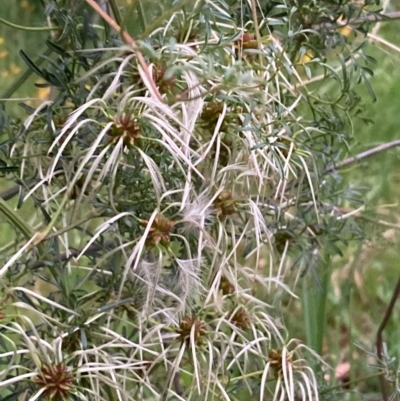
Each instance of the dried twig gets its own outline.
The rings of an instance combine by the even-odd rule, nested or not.
[[[347,166],[354,163],[362,160],[371,156],[394,147],[400,146],[400,140],[395,140],[390,142],[382,144],[376,147],[370,149],[366,151],[362,152],[357,155],[347,158],[340,162],[336,163],[330,165],[325,169],[324,174],[329,173],[333,171]]]
[[[377,355],[378,363],[381,363],[381,361],[383,350],[383,332],[392,314],[394,306],[397,300],[400,295],[400,276],[395,288],[390,302],[385,312],[384,317],[379,327],[377,332],[376,341]],[[388,399],[385,383],[385,379],[384,375],[380,375],[380,380],[382,396],[382,401],[387,401]]]
[[[375,14],[362,17],[355,18],[347,20],[340,20],[313,25],[312,28],[316,30],[331,29],[348,26],[358,26],[363,24],[367,22],[369,23],[384,22],[400,19],[400,11],[390,13],[382,14]]]
[[[94,256],[101,250],[107,249],[115,247],[115,241],[105,241],[103,244],[95,243],[89,246],[83,254],[83,255],[88,256]],[[82,253],[82,249],[74,249],[66,253],[61,254],[53,257],[53,262],[64,262],[71,259],[76,257]],[[48,265],[48,261],[38,261],[29,267],[30,270],[35,270],[44,267]]]
[[[13,187],[9,188],[8,189],[1,192],[0,193],[0,198],[6,201],[10,200],[11,199],[19,193],[20,187],[19,185],[14,185]]]
[[[5,201],[7,201],[11,199],[19,193],[21,187],[22,186],[17,184],[5,190],[0,192],[0,198],[4,200]],[[33,187],[33,185],[37,183],[39,181],[35,179],[33,179],[23,184],[25,188],[29,189]]]
[[[129,33],[121,29],[121,28],[113,18],[109,15],[93,0],[86,0],[87,4],[93,8],[112,28],[120,34],[123,40],[127,45],[132,47],[136,54],[139,63],[141,67],[146,75],[150,85],[151,85],[152,89],[159,100],[163,102],[162,97],[156,85],[150,72],[146,62],[141,52],[137,48],[136,42],[129,34]]]
[[[105,241],[104,244],[95,243],[88,247],[84,254],[86,256],[93,256],[99,251],[103,249],[111,248],[115,245],[115,241]],[[17,184],[5,190],[0,192],[0,199],[7,201],[18,195],[21,185]],[[53,257],[53,261],[64,262],[81,254],[82,249],[76,249],[66,253]],[[30,265],[30,269],[34,270],[38,269],[47,265],[48,261],[38,261],[31,266]],[[37,179],[33,179],[24,184],[26,188],[30,188],[37,183]]]

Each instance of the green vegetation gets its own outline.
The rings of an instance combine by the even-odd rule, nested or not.
[[[0,400],[200,400],[217,399],[304,400],[381,399],[383,374],[386,395],[399,398],[397,363],[399,353],[400,313],[395,308],[384,331],[385,353],[377,361],[376,336],[400,275],[398,238],[399,220],[399,151],[396,147],[343,168],[335,168],[345,158],[398,138],[398,96],[400,88],[398,65],[399,21],[373,21],[380,12],[391,14],[400,3],[384,1],[382,12],[374,1],[235,1],[105,0],[102,19],[90,0],[23,0],[9,3],[0,10],[0,78],[2,93],[0,124],[0,303],[0,364]],[[351,19],[344,29],[331,21]],[[125,28],[120,36],[112,27],[113,23]]]

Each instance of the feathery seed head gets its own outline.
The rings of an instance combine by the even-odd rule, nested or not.
[[[235,203],[237,202],[233,199],[232,194],[229,190],[222,190],[214,202],[214,206],[218,209],[218,215],[223,219],[228,216],[233,214],[236,212],[236,208]]]
[[[182,213],[182,219],[185,223],[185,231],[187,228],[192,229],[204,228],[207,223],[211,223],[213,219],[212,216],[213,210],[211,202],[209,198],[206,194],[202,193],[197,198],[192,201],[185,204]]]
[[[243,330],[248,330],[251,326],[251,319],[248,313],[244,307],[242,306],[241,306],[229,312],[228,317],[229,320],[237,327]]]
[[[179,334],[179,338],[181,342],[185,342],[189,347],[191,344],[191,334],[194,330],[194,341],[195,345],[200,345],[204,342],[204,337],[207,333],[205,323],[195,316],[185,316],[181,321],[179,327],[175,330]]]
[[[163,216],[164,215],[158,214],[155,218],[149,231],[148,235],[146,239],[146,245],[149,247],[153,247],[160,243],[162,246],[167,247],[170,243],[170,231],[175,226],[175,222],[168,219]],[[147,225],[149,221],[143,220],[141,224]]]
[[[54,365],[46,365],[42,366],[41,370],[38,375],[34,380],[35,384],[41,389],[45,389],[42,394],[49,400],[66,400],[70,396],[73,385],[74,379],[68,367],[61,363]]]
[[[130,147],[137,145],[140,138],[140,128],[137,121],[133,116],[126,113],[122,113],[119,117],[113,118],[114,124],[108,132],[108,135],[112,137],[112,141],[118,141],[121,137],[125,146]]]
[[[221,290],[223,295],[230,295],[235,293],[235,288],[233,284],[225,277],[227,276],[222,276],[220,281],[219,288]]]
[[[276,378],[281,377],[282,377],[283,373],[284,366],[287,366],[288,363],[291,363],[292,358],[292,354],[287,352],[286,357],[286,361],[283,360],[283,350],[281,349],[275,350],[277,349],[273,349],[269,351],[268,357],[272,368]]]

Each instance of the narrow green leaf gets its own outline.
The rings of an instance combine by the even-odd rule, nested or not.
[[[377,99],[370,83],[367,77],[363,74],[363,80],[370,96],[373,102],[376,102]]]
[[[30,69],[38,75],[44,79],[47,80],[47,77],[40,69],[26,54],[23,50],[20,50],[20,54],[22,58]]]
[[[49,49],[58,54],[62,56],[65,56],[67,53],[63,48],[57,45],[48,39],[45,42]]]

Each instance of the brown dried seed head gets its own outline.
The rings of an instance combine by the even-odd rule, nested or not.
[[[243,330],[248,330],[251,326],[251,320],[249,315],[245,309],[245,308],[241,307],[230,312],[229,317],[230,320],[234,325]]]
[[[55,365],[44,365],[41,370],[39,374],[34,380],[35,384],[40,388],[45,388],[45,389],[42,395],[48,399],[53,400],[61,400],[66,399],[70,396],[73,385],[73,377],[70,372],[68,368],[64,365],[60,363]]]
[[[194,340],[195,344],[199,345],[203,342],[203,338],[206,334],[206,328],[204,323],[198,318],[194,316],[185,316],[176,331],[179,335],[181,342],[186,342],[189,347],[191,344],[190,338],[193,329],[194,331]]]

